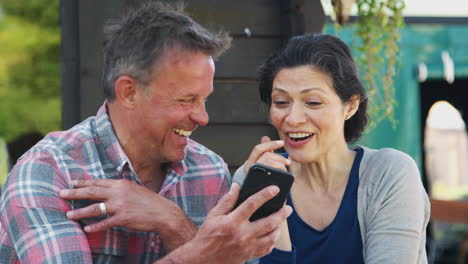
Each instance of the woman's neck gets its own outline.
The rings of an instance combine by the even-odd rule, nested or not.
[[[332,192],[338,188],[346,184],[353,164],[356,152],[346,148],[340,151],[336,151],[328,152],[317,160],[309,163],[300,163],[293,161],[290,166],[291,171],[295,177],[295,184],[305,184],[313,191],[326,192],[324,193]]]

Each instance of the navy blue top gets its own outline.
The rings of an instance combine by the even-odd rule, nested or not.
[[[356,148],[357,153],[350,174],[343,198],[338,211],[333,221],[323,230],[319,231],[315,229],[302,220],[295,210],[287,220],[293,249],[292,251],[284,251],[275,249],[268,255],[260,259],[260,263],[276,264],[305,263],[364,263],[361,235],[357,214],[357,193],[359,182],[359,167],[363,153],[363,148]],[[287,204],[294,208],[291,198],[288,197]]]

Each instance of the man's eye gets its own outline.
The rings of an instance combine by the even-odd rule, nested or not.
[[[179,99],[178,101],[182,103],[193,103],[194,101],[195,100],[191,98],[189,99]]]

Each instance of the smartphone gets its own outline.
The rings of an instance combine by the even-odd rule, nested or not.
[[[288,172],[265,165],[257,163],[254,163],[249,169],[248,173],[240,190],[239,197],[236,203],[235,208],[236,208],[247,199],[247,198],[268,186],[275,185],[279,187],[280,191],[277,195],[256,210],[249,220],[252,221],[265,217],[281,209],[289,194],[294,178],[292,174]]]

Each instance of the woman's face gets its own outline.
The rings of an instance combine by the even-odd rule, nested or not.
[[[273,81],[272,94],[272,104],[270,108],[270,116],[273,124],[277,130],[281,139],[285,141],[285,148],[292,160],[303,163],[317,161],[322,155],[347,147],[344,136],[344,123],[351,113],[349,103],[343,103],[336,93],[330,76],[311,66],[302,66],[291,68],[286,68],[279,71]]]

